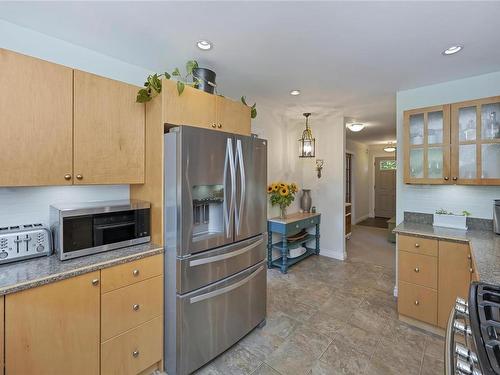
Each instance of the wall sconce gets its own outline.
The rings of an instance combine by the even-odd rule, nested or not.
[[[322,169],[324,165],[324,160],[322,159],[316,159],[316,166],[317,174],[318,178],[321,178],[322,174]]]

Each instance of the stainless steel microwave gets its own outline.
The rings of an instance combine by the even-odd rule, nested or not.
[[[137,200],[118,200],[116,201],[107,201],[69,204],[51,205],[50,212],[51,229],[53,234],[55,250],[61,260],[65,260],[82,256],[106,251],[150,241],[150,203]]]

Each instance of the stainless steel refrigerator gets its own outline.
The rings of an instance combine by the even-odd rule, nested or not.
[[[187,126],[173,127],[164,136],[164,182],[165,294],[165,364],[168,375],[184,375],[193,372],[230,347],[258,325],[264,323],[266,314],[266,214],[267,140]]]

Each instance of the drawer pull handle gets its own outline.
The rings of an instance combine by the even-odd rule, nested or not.
[[[137,358],[139,355],[140,354],[138,350],[134,350],[132,354],[134,358]]]
[[[471,254],[468,254],[467,258],[470,260],[471,258]]]
[[[136,311],[138,311],[140,309],[140,305],[138,304],[134,304],[133,306],[133,310]]]
[[[417,266],[414,270],[414,272],[419,273],[419,271],[420,271],[418,267]]]
[[[419,305],[419,301],[417,300],[413,303],[417,306]]]
[[[296,228],[299,228],[299,224],[296,224]]]
[[[474,272],[473,268],[470,268],[469,271],[471,273],[473,273]]]
[[[92,283],[93,286],[97,286],[99,283],[99,279],[94,279],[93,278]]]
[[[418,248],[420,247],[420,244],[419,243],[415,243],[415,247]]]
[[[133,273],[133,276],[137,277],[139,275],[140,271],[138,269],[134,269],[132,273]]]

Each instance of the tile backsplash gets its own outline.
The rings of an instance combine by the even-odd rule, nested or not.
[[[54,203],[94,201],[125,199],[129,199],[129,185],[112,185],[110,186],[63,186],[0,188],[0,226],[40,222],[45,224],[49,224],[49,206]]]
[[[433,214],[424,213],[416,212],[412,212],[404,211],[404,221],[409,222],[432,225],[433,223]],[[467,217],[466,226],[467,224],[468,229],[493,231],[493,220],[489,219],[476,218],[472,217]]]

